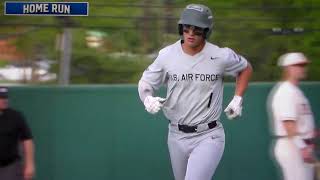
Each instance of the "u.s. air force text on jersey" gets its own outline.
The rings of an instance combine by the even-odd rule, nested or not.
[[[185,73],[187,74],[183,74],[177,75],[179,74],[173,74],[169,75],[169,80],[174,81],[215,81],[219,79],[224,77],[220,74],[201,74]]]

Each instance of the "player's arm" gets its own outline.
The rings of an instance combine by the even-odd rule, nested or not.
[[[27,139],[22,142],[23,146],[24,160],[24,170],[23,174],[25,179],[27,180],[31,180],[33,178],[35,170],[34,155],[34,144],[32,139]]]
[[[249,62],[247,62],[247,67],[240,71],[237,77],[236,83],[235,94],[232,100],[229,104],[225,110],[226,114],[229,119],[232,119],[238,116],[241,116],[242,110],[242,97],[244,94],[248,86],[249,80],[252,74],[252,68]]]
[[[235,95],[238,96],[242,97],[244,94],[244,93],[248,86],[249,80],[251,76],[253,71],[252,68],[251,64],[248,61],[248,64],[246,68],[240,72],[237,78],[236,82],[236,86]]]
[[[277,101],[277,104],[275,104],[275,108],[277,109],[279,113],[278,115],[283,127],[285,130],[289,139],[291,140],[293,144],[301,150],[301,154],[303,158],[306,162],[310,162],[313,161],[313,147],[305,143],[303,137],[299,134],[297,120],[299,118],[298,114],[299,110],[297,107],[296,97],[295,99],[296,94],[292,91],[290,89],[288,90],[279,92],[282,93],[276,98],[281,98],[281,101]]]
[[[165,100],[166,99],[159,97],[154,97],[154,91],[159,89],[166,81],[166,77],[162,63],[159,61],[161,61],[159,55],[158,57],[144,72],[139,82],[138,87],[139,96],[145,107],[145,108],[149,113],[154,114],[158,112],[161,108],[164,105],[162,104]]]
[[[305,148],[307,146],[304,142],[302,138],[300,138],[298,132],[297,133],[297,128],[296,121],[294,120],[283,120],[282,123],[283,126],[286,131],[288,137],[294,140],[295,145],[299,147],[300,148]]]
[[[229,119],[232,119],[236,117],[241,116],[242,112],[242,97],[244,94],[247,87],[248,87],[248,83],[252,73],[252,67],[250,64],[244,57],[237,54],[232,50],[228,48],[225,48],[226,56],[226,64],[225,73],[226,75],[230,75],[236,77],[236,83],[235,94],[233,98],[229,104],[224,111]]]
[[[23,174],[25,180],[31,180],[33,177],[35,173],[34,151],[34,147],[33,138],[31,131],[31,130],[26,122],[25,117],[20,113],[17,114],[19,134],[19,139],[22,145],[23,150],[24,164]]]
[[[301,151],[302,156],[305,162],[314,162],[313,152],[313,148],[311,145],[307,145],[304,141],[299,135],[297,130],[297,126],[296,121],[292,120],[286,120],[282,121],[284,129],[286,130],[288,136],[292,141]]]
[[[138,89],[139,95],[141,100],[145,106],[145,108],[148,112],[152,114],[156,114],[161,108],[164,105],[162,104],[165,100],[166,99],[159,97],[155,97],[153,96],[154,92],[152,86],[143,80],[140,80],[138,85]]]
[[[146,82],[142,80],[140,80],[138,86],[138,90],[141,101],[143,102],[147,111],[152,114],[156,114],[161,108],[164,105],[162,104],[165,100],[166,99],[159,97],[155,97],[153,96],[154,92],[152,86]]]
[[[148,96],[153,96],[154,92],[154,91],[151,85],[143,80],[140,80],[138,84],[138,90],[139,96],[142,102],[144,102],[145,98]]]

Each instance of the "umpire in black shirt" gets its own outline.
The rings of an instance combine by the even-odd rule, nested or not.
[[[34,146],[31,132],[22,114],[14,109],[8,107],[8,89],[5,87],[0,87],[0,180],[30,180],[33,178],[35,170],[34,157]],[[20,156],[20,148],[18,147],[22,147],[22,156]]]

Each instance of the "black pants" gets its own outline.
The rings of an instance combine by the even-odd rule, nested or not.
[[[7,166],[3,167],[0,167],[0,180],[23,180],[23,167],[21,161],[18,160],[12,163]]]

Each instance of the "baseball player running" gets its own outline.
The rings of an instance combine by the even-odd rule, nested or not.
[[[276,138],[274,143],[273,152],[276,160],[279,164],[281,168],[284,180],[314,180],[314,169],[313,164],[314,160],[313,151],[314,147],[312,139],[314,136],[314,132],[315,126],[312,112],[308,100],[298,86],[300,81],[306,76],[305,72],[305,68],[309,61],[307,59],[302,53],[288,53],[283,55],[279,58],[278,65],[283,68],[283,80],[276,85],[271,92],[268,99],[268,109],[270,114],[272,125],[273,134]]]
[[[248,85],[248,81],[253,69],[245,58],[237,54],[229,48],[221,48],[206,41],[209,37],[213,28],[213,17],[210,9],[204,5],[196,4],[190,4],[183,10],[178,24],[178,28],[181,39],[175,43],[166,47],[160,51],[158,56],[155,60],[144,72],[139,82],[138,89],[140,97],[147,111],[152,114],[157,113],[161,108],[169,121],[168,146],[175,180],[211,180],[222,156],[225,144],[225,136],[222,124],[219,122],[222,109],[223,87],[223,75],[231,75],[237,77],[235,96],[225,110],[228,118],[232,119],[241,115],[242,107],[242,97]],[[158,97],[154,93],[164,84],[167,90],[166,98]]]

